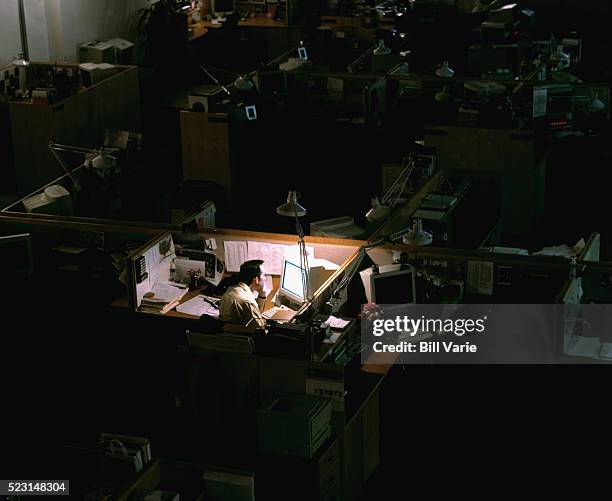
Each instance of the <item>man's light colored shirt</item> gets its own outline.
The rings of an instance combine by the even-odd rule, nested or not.
[[[261,309],[265,303],[265,298],[257,298],[248,286],[241,281],[238,285],[230,286],[222,297],[220,302],[219,317],[221,321],[229,322],[256,328],[265,328],[265,320],[261,313]]]

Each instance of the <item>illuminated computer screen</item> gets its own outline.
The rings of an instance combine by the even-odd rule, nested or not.
[[[408,268],[399,270],[380,273],[373,273],[370,278],[371,282],[371,299],[373,303],[380,304],[412,304],[416,303],[416,298],[415,275],[413,266]]]
[[[255,105],[245,106],[245,111],[247,120],[252,121],[257,119],[257,110]]]
[[[30,234],[20,234],[8,236],[0,236],[0,278],[30,275],[33,271],[33,266]]]
[[[275,71],[273,72],[261,72],[257,74],[258,88],[261,95],[266,96],[282,96],[287,95],[288,91],[286,73],[283,71]]]
[[[285,260],[282,273],[280,287],[280,291],[284,294],[291,300],[295,302],[304,302],[304,284],[302,268],[298,265],[287,260]]]

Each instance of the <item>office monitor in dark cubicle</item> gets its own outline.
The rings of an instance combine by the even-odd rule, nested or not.
[[[394,271],[372,273],[370,277],[371,297],[372,302],[378,304],[415,304],[417,301],[416,295],[415,274],[415,268],[409,265],[402,265],[401,269]]]
[[[236,10],[235,7],[235,0],[213,0],[212,10],[213,10],[215,16],[222,17],[228,15],[232,13]]]
[[[260,95],[268,97],[285,96],[288,94],[288,89],[286,72],[282,71],[273,71],[269,72],[257,72],[257,85]]]
[[[30,234],[16,234],[18,235],[0,236],[0,279],[16,277],[23,277],[29,275],[33,272],[33,264],[31,240]]]

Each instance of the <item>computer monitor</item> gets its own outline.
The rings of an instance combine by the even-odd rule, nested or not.
[[[235,0],[213,0],[213,4],[212,9],[215,16],[222,17],[229,14],[233,13],[235,10]]]
[[[7,236],[0,236],[0,278],[23,276],[33,273],[33,264],[31,242],[31,238],[30,234],[18,234]]]
[[[398,270],[375,273],[370,274],[371,302],[378,304],[416,304],[415,268],[409,265],[403,265]]]
[[[294,260],[286,259],[283,264],[282,273],[280,279],[280,284],[276,300],[277,305],[283,304],[292,307],[301,307],[305,300],[303,273],[301,266],[295,262],[295,257]],[[340,267],[336,264],[324,259],[309,259],[309,280],[308,285],[310,294],[314,294]]]
[[[263,96],[284,96],[288,94],[286,71],[274,71],[272,72],[259,72],[257,75],[257,81],[259,93]]]
[[[255,105],[250,105],[245,107],[245,112],[247,120],[252,121],[257,119],[257,110]]]
[[[300,304],[304,302],[305,295],[304,288],[304,273],[300,265],[288,260],[284,260],[279,289],[279,293],[286,297],[292,302]]]

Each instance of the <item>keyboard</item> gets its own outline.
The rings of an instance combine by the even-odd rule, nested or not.
[[[273,318],[277,313],[284,311],[288,312],[295,313],[295,311],[283,305],[279,306],[275,306],[263,312],[262,315],[266,320],[269,320]]]

